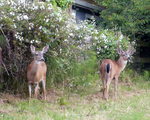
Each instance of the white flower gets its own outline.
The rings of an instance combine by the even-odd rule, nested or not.
[[[34,26],[34,24],[33,23],[29,23],[29,25],[32,29]]]
[[[16,25],[17,24],[14,24],[14,28],[17,28]]]
[[[65,38],[64,42],[68,42],[67,38],[66,40]]]
[[[40,5],[40,8],[41,10],[46,8],[42,5],[41,7]]]
[[[34,3],[32,9],[35,10],[39,9],[38,8],[38,5],[37,7]]]
[[[27,20],[29,19],[27,15],[23,15],[23,18]]]
[[[57,16],[61,16],[61,14],[59,13],[57,13]]]
[[[56,30],[57,34],[59,31],[57,27]]]
[[[73,33],[68,34],[71,36],[74,36]]]
[[[62,17],[59,17],[59,21],[63,20],[62,19]]]
[[[119,38],[120,42],[122,40],[124,36],[121,34]]]
[[[49,19],[46,19],[46,23],[50,22],[49,21]]]
[[[31,40],[30,43],[32,43],[36,40]]]
[[[104,39],[102,38],[106,39],[106,35],[102,33],[100,36],[101,39]]]
[[[39,29],[42,29],[42,26],[40,26]]]
[[[53,8],[49,7],[48,6],[48,10],[51,10]]]
[[[10,12],[10,15],[14,16],[16,14],[14,12]]]
[[[60,47],[60,53],[62,53],[62,49]]]
[[[73,17],[74,19],[76,17],[75,13],[72,12],[71,14]]]
[[[95,30],[95,34],[98,34],[99,33],[98,30]]]
[[[96,38],[95,36],[95,40],[98,40],[97,36]]]
[[[39,44],[40,42],[41,41],[35,40],[35,42]]]
[[[21,3],[25,3],[25,0],[20,0]]]
[[[7,1],[8,4],[11,4],[9,3],[11,2]]]

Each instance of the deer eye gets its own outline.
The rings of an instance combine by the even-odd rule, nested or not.
[[[121,55],[124,56],[125,56],[125,54]]]

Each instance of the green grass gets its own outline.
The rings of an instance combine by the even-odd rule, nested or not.
[[[118,95],[118,99],[116,102],[114,99],[114,91],[110,92],[109,101],[107,102],[103,100],[99,97],[103,93],[92,91],[95,93],[83,96],[74,93],[70,95],[70,99],[68,101],[67,97],[63,97],[63,101],[67,102],[66,103],[65,105],[60,105],[60,101],[61,97],[57,100],[55,102],[39,100],[31,99],[29,103],[27,100],[22,100],[14,101],[14,102],[9,99],[12,102],[6,103],[1,103],[0,106],[0,119],[9,120],[52,120],[50,119],[57,120],[78,120],[76,119],[84,120],[88,119],[89,120],[121,120],[146,120],[150,119],[150,91],[143,88],[144,85],[140,86],[142,84],[138,83],[136,84],[131,86],[131,88],[127,87],[127,85],[123,85],[121,84],[118,86],[119,90]],[[149,86],[150,82],[144,82],[145,86]],[[112,85],[112,90],[114,86]]]
[[[132,74],[128,74],[124,72],[122,76],[120,77],[118,87],[118,98],[116,102],[115,100],[114,91],[114,87],[113,80],[110,86],[109,95],[109,101],[102,100],[102,85],[100,80],[94,80],[93,83],[91,81],[91,85],[80,86],[80,88],[76,92],[74,91],[69,93],[69,100],[67,94],[68,96],[67,90],[64,90],[53,88],[53,90],[47,90],[47,101],[31,99],[30,102],[25,98],[20,99],[19,97],[14,97],[13,95],[3,94],[5,93],[0,94],[0,120],[150,120],[150,82],[148,76],[146,81],[145,78],[147,77],[143,77],[137,74],[136,75]],[[120,82],[121,79],[124,82]],[[145,76],[147,76],[147,72]]]

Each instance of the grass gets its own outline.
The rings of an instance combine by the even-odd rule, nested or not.
[[[1,93],[0,100],[0,119],[9,120],[146,120],[150,119],[150,89],[149,91],[150,85],[150,81],[145,81],[139,76],[135,77],[137,78],[134,77],[133,83],[131,80],[120,82],[119,81],[118,90],[118,99],[119,100],[115,101],[114,97],[114,89],[113,80],[110,87],[109,96],[109,101],[102,100],[102,90],[100,93],[100,89],[102,88],[101,84],[96,84],[100,82],[99,81],[99,80],[92,84],[90,88],[85,88],[84,90],[72,93],[69,94],[69,101],[67,94],[62,91],[57,89],[49,90],[47,94],[47,101],[31,99],[29,103],[27,99],[20,99],[20,97],[15,97],[12,95]]]
[[[72,99],[69,100],[67,105],[63,106],[62,106],[57,103],[49,103],[45,101],[37,100],[31,100],[28,104],[27,100],[20,102],[19,101],[15,103],[8,104],[4,104],[0,106],[1,107],[0,111],[1,111],[0,115],[0,119],[8,120],[12,119],[18,120],[22,119],[23,120],[46,120],[50,119],[59,120],[66,120],[87,119],[92,119],[90,120],[96,119],[94,120],[101,119],[99,120],[113,119],[111,120],[121,119],[128,120],[126,119],[138,120],[136,119],[143,120],[150,119],[150,106],[149,108],[150,100],[150,96],[149,92],[144,92],[139,95],[137,93],[130,97],[124,97],[122,94],[117,101],[111,100],[108,101],[110,102],[103,101],[99,98],[90,100],[87,100],[87,98],[77,97],[73,97],[72,95]]]

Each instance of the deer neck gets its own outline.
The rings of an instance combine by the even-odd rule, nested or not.
[[[35,72],[39,69],[40,61],[34,60],[32,65],[32,69],[31,69],[33,73],[37,73]]]
[[[40,64],[41,61],[35,60],[34,61],[35,66],[36,65]]]
[[[117,64],[120,69],[121,72],[125,67],[127,63],[127,60],[124,60],[121,56],[117,62]]]

